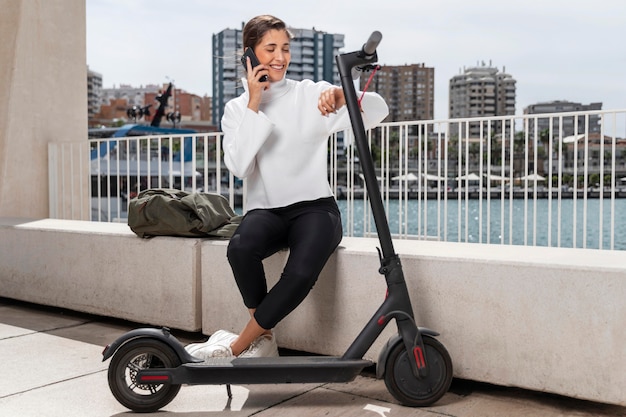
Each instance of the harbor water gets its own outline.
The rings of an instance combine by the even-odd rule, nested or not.
[[[593,199],[533,200],[516,199],[424,200],[415,199],[403,200],[391,199],[384,201],[391,233],[402,237],[457,242],[588,248],[626,250],[626,199]],[[376,232],[368,201],[360,200],[338,200],[342,216],[345,235],[366,236]]]
[[[412,199],[400,200],[391,198],[384,201],[390,230],[394,237],[459,242],[599,249],[626,250],[626,198],[606,199],[595,198],[561,199],[454,199]],[[342,216],[344,235],[361,237],[375,235],[375,227],[368,200],[358,199],[351,200],[339,199],[338,203]],[[92,198],[92,221],[127,221],[126,202],[118,198],[102,199]],[[242,206],[235,206],[235,212],[242,215]]]

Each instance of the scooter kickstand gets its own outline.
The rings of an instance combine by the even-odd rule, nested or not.
[[[228,397],[230,399],[232,399],[232,395],[231,386],[230,384],[226,384],[226,388]]]

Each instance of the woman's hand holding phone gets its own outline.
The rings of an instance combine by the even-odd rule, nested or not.
[[[268,71],[264,67],[260,65],[258,59],[251,48],[247,48],[241,59],[242,64],[246,70],[247,74],[248,84],[249,101],[247,107],[255,112],[259,111],[262,93],[263,90],[269,88],[268,75],[264,74],[259,77],[259,73],[263,71]],[[254,67],[258,67],[256,71]]]
[[[251,74],[251,70],[253,75],[258,75],[258,71],[262,71],[266,69],[263,68],[259,69],[256,74],[252,71],[256,67],[260,65],[260,63],[254,52],[252,48],[247,48],[243,55],[241,59],[242,64],[246,70],[247,74]],[[264,74],[257,80],[260,82],[268,82],[268,75]],[[247,63],[249,59],[250,64]]]

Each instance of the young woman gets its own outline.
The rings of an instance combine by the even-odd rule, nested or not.
[[[327,145],[330,134],[351,127],[342,89],[327,82],[296,81],[285,78],[290,59],[290,34],[284,22],[274,16],[262,15],[251,19],[243,28],[243,46],[253,50],[260,64],[253,68],[248,57],[247,63],[247,77],[243,79],[244,93],[226,104],[222,123],[225,164],[236,177],[247,178],[247,212],[229,244],[227,256],[244,303],[250,314],[250,319],[239,335],[222,330],[215,332],[200,350],[190,347],[190,352],[197,351],[196,356],[277,356],[278,352],[272,329],[302,302],[315,283],[322,269],[342,238],[341,216],[327,179]],[[366,129],[385,119],[389,108],[382,98],[374,93],[366,93],[361,103]],[[283,248],[289,248],[288,260],[278,282],[268,291],[262,260]]]

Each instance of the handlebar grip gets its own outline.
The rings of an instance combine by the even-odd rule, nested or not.
[[[382,34],[378,31],[373,31],[368,40],[363,46],[362,50],[364,54],[369,55],[373,55],[376,51],[376,49],[378,45],[382,39]]]

